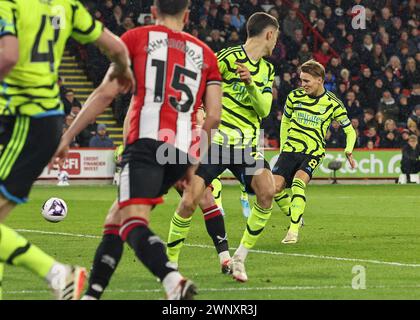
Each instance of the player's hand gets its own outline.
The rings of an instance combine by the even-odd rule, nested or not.
[[[252,83],[252,79],[251,74],[248,68],[243,64],[237,61],[234,63],[238,66],[236,70],[236,73],[239,74],[240,78],[246,85],[250,85]]]
[[[113,65],[111,72],[109,76],[110,81],[117,80],[120,87],[120,93],[125,94],[130,92],[132,93],[134,92],[135,84],[135,80],[132,72],[130,68],[128,67],[124,69],[120,69],[117,65]]]
[[[69,144],[65,142],[62,140],[59,145],[59,146],[56,151],[51,160],[50,159],[49,167],[50,171],[56,164],[60,169],[64,164],[64,162],[68,155],[69,149]]]
[[[180,187],[183,191],[191,182],[193,177],[199,165],[200,164],[194,164],[188,168],[184,176],[179,182],[180,183],[176,186]]]
[[[356,164],[353,158],[352,153],[346,152],[345,154],[348,161],[352,169],[354,169],[356,166]]]

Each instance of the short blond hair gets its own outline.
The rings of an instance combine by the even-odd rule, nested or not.
[[[302,72],[307,73],[315,77],[321,77],[323,81],[324,79],[325,81],[325,69],[323,65],[316,61],[312,59],[307,61],[301,65],[300,70]]]
[[[413,134],[409,136],[408,141],[414,141],[418,142],[418,137],[415,135]]]

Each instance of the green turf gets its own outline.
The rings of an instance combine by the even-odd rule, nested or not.
[[[271,219],[255,249],[260,252],[251,252],[247,261],[247,270],[250,281],[245,284],[236,283],[230,277],[220,274],[217,255],[205,230],[203,219],[197,210],[187,244],[181,255],[180,262],[181,273],[195,281],[200,291],[197,299],[419,299],[420,292],[420,186],[378,185],[372,186],[310,185],[307,192],[306,226],[302,229],[299,244],[284,246],[280,242],[285,234],[288,222],[276,206]],[[38,186],[32,192],[29,204],[18,207],[7,221],[8,226],[18,229],[27,229],[20,233],[61,261],[90,267],[96,247],[99,242],[104,217],[116,194],[115,187],[69,187],[65,188]],[[137,262],[132,251],[125,246],[125,254],[104,298],[109,299],[160,299],[164,296],[161,286],[147,270]],[[50,295],[44,282],[24,269],[7,266],[3,283],[4,299],[50,299]],[[223,201],[226,214],[226,223],[231,247],[236,249],[246,223],[240,211],[239,188],[235,186],[224,186]],[[172,191],[166,198],[166,203],[153,211],[151,228],[166,241],[170,219],[180,198]],[[40,207],[45,200],[53,196],[65,199],[69,208],[68,217],[62,222],[55,224],[44,221],[40,213]],[[352,268],[357,265],[364,266],[366,273],[366,289],[356,290],[352,288],[353,277]],[[35,233],[27,230],[34,230],[98,236],[94,238]],[[356,259],[354,261],[342,260],[334,258]],[[385,264],[394,261],[400,265]]]

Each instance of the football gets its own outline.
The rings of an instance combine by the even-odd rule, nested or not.
[[[63,199],[57,198],[53,197],[53,198],[48,199],[43,205],[41,209],[42,216],[48,221],[51,222],[56,223],[62,221],[67,215],[67,209],[68,211],[67,205]]]

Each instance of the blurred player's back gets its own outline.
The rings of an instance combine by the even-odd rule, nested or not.
[[[57,84],[58,70],[67,40],[71,36],[81,43],[93,42],[102,34],[102,26],[91,17],[81,3],[75,0],[16,0],[10,1],[0,0],[0,20],[4,22],[0,24],[0,32],[2,36],[9,34],[17,37],[19,42],[19,61],[1,84],[2,90],[0,97],[0,115],[9,115],[22,114],[32,116],[47,112],[52,113],[59,113],[61,104],[58,97],[59,89]]]

